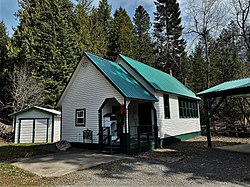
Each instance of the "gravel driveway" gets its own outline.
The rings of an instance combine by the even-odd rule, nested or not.
[[[117,161],[109,164],[99,166],[85,170],[78,171],[50,181],[50,185],[61,186],[191,186],[250,186],[250,155],[248,154],[233,153],[215,149],[207,149],[204,140],[194,139],[196,140],[177,143],[167,147],[167,149],[160,149],[153,152],[148,152],[133,156],[133,159]],[[220,146],[224,142],[217,141]]]

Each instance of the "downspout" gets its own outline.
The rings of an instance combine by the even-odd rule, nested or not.
[[[61,115],[60,120],[61,118],[60,123],[60,142],[62,139],[62,126],[63,112],[63,107],[61,105]]]
[[[14,141],[13,139],[14,143],[18,143],[15,141],[16,139],[16,129],[17,131],[16,126],[16,116],[15,114],[14,118],[13,131],[14,129],[13,133],[14,132]]]
[[[53,142],[54,138],[54,115],[52,115],[52,123],[51,121],[52,125],[51,129],[52,127],[51,132],[52,130],[51,135],[51,142]]]

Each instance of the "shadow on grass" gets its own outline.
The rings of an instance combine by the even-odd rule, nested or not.
[[[44,144],[9,144],[1,145],[0,148],[0,162],[8,162],[15,161],[20,158],[30,157],[33,156],[47,154],[52,153],[56,151],[56,149],[54,149],[55,145],[53,144],[48,144],[42,143]]]

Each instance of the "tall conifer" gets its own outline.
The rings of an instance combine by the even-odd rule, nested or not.
[[[115,60],[117,51],[118,52],[131,57],[135,57],[135,37],[133,25],[131,20],[126,11],[126,10],[121,7],[115,11],[114,16],[114,21],[113,25],[112,32],[111,48],[112,54],[110,54],[112,60]]]
[[[155,3],[156,7],[154,27],[155,45],[156,61],[155,66],[159,68],[164,71],[169,72],[170,69],[172,69],[174,73],[173,73],[177,78],[183,82],[185,82],[184,68],[185,56],[185,41],[181,37],[183,28],[181,24],[180,10],[178,0],[156,0]]]
[[[136,36],[136,45],[135,58],[140,61],[149,65],[153,63],[153,50],[151,42],[150,31],[151,24],[149,15],[145,9],[141,6],[138,6],[136,9],[135,14],[133,19],[134,23],[135,32]]]
[[[21,8],[17,14],[20,20],[20,23],[14,35],[12,45],[14,51],[17,51],[16,58],[16,63],[26,64],[29,68],[33,70],[33,75],[41,80],[45,86],[46,96],[45,104],[49,107],[54,107],[57,99],[60,95],[62,90],[69,78],[78,59],[79,55],[76,50],[75,37],[72,26],[73,20],[73,4],[68,0],[35,0],[37,1],[29,0],[24,0],[20,1]]]
[[[7,46],[9,42],[9,38],[7,34],[7,30],[3,21],[1,21],[0,24],[0,89],[0,101],[4,103],[8,100],[9,96],[8,93],[10,92],[8,91],[9,87],[8,75],[10,68],[11,70],[11,65],[8,57],[8,53]]]

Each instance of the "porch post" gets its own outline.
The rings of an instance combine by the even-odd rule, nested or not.
[[[125,114],[125,121],[124,119],[125,123],[125,133],[129,133],[129,129],[130,131],[129,126],[129,108],[128,110],[129,107],[128,106],[130,102],[131,101],[124,100]]]
[[[204,97],[204,104],[205,118],[206,130],[207,138],[208,148],[212,148],[211,139],[210,124],[209,116],[208,111],[208,98]]]
[[[121,151],[126,154],[130,154],[130,136],[129,132],[128,115],[128,107],[129,101],[128,103],[126,99],[124,99],[124,124],[123,124],[124,126],[122,130],[124,130],[121,132],[123,132],[121,136],[121,144],[120,142],[121,147]]]

